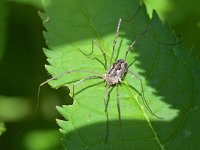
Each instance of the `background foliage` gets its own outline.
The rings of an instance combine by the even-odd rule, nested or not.
[[[58,131],[58,127],[55,122],[55,118],[59,118],[59,116],[55,110],[55,105],[67,104],[66,97],[68,94],[65,89],[60,89],[56,91],[50,90],[50,88],[43,87],[42,91],[40,107],[36,118],[32,124],[26,128],[27,125],[34,110],[37,90],[37,88],[40,82],[46,80],[48,77],[43,65],[47,63],[41,48],[45,47],[45,43],[43,39],[42,31],[45,30],[42,25],[41,20],[38,15],[38,10],[42,10],[42,6],[40,0],[4,0],[0,2],[0,65],[1,70],[0,79],[1,86],[0,89],[0,121],[5,123],[5,126],[0,122],[0,133],[4,132],[6,127],[7,132],[0,134],[0,147],[4,149],[31,149],[29,150],[40,149],[63,149],[60,142],[60,135]],[[200,40],[200,28],[199,24],[200,20],[199,6],[195,0],[191,1],[165,1],[146,1],[148,12],[151,13],[152,8],[156,9],[163,20],[168,22],[183,39],[186,43],[188,47],[192,47],[195,51],[195,55],[198,59],[200,56],[200,46],[198,41]],[[185,130],[185,135],[191,134],[190,130]],[[198,66],[199,62],[195,64],[190,65],[199,67]],[[196,139],[200,138],[198,132],[196,138]],[[197,121],[196,127],[200,126]],[[49,139],[54,142],[49,143]],[[193,116],[197,115],[195,112]]]

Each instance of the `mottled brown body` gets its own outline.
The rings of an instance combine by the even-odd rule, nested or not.
[[[122,59],[120,59],[118,60],[114,63],[113,64],[111,67],[111,68],[108,69],[106,73],[103,77],[103,78],[105,81],[106,85],[110,85],[109,86],[111,85],[118,84],[120,80],[120,83],[125,74],[128,70],[128,66],[126,62]]]

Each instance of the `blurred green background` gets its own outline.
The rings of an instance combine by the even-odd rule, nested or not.
[[[44,68],[44,64],[47,63],[44,56],[42,48],[46,47],[42,32],[46,29],[42,26],[42,22],[38,14],[38,11],[44,12],[40,0],[1,0],[0,3],[0,84],[1,82],[0,91],[0,150],[24,150],[59,150],[63,149],[60,140],[60,134],[54,118],[60,118],[55,109],[55,105],[67,104],[66,100],[68,99],[68,90],[64,88],[55,91],[47,86],[42,88],[39,108],[33,122],[30,123],[36,104],[38,85],[49,77]],[[176,2],[171,0],[150,0],[152,1],[144,0],[149,14],[151,15],[152,10],[155,9],[163,21],[168,23],[178,36],[182,37],[189,49],[193,49],[194,55],[200,59],[200,8],[199,10],[200,1],[196,0],[176,0]]]

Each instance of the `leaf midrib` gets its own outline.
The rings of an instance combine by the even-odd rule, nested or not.
[[[162,150],[164,150],[164,148],[159,139],[156,132],[153,127],[153,126],[150,121],[149,117],[146,115],[145,111],[141,105],[140,106],[139,99],[135,96],[133,95],[135,95],[132,90],[131,90],[129,85],[128,85],[127,81],[124,80],[125,86],[126,84],[127,90],[128,88],[132,96],[136,101],[139,107],[142,111],[150,128],[154,135],[157,142],[161,149]]]

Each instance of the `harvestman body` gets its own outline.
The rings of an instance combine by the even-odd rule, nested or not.
[[[104,65],[106,70],[106,72],[103,76],[99,73],[87,70],[70,70],[51,78],[44,82],[40,84],[38,92],[38,102],[39,100],[40,87],[52,80],[53,80],[67,74],[75,72],[85,72],[94,74],[93,76],[89,76],[82,79],[73,84],[73,89],[72,93],[74,98],[74,90],[75,86],[76,86],[84,81],[91,79],[98,78],[100,78],[104,80],[106,88],[104,96],[105,111],[107,118],[107,123],[106,142],[108,138],[108,113],[107,109],[108,103],[107,99],[108,97],[108,93],[109,87],[113,86],[114,85],[116,86],[117,100],[117,106],[118,110],[119,120],[120,126],[121,124],[121,119],[120,104],[120,100],[118,92],[118,85],[121,81],[122,82],[124,76],[128,73],[135,77],[140,81],[142,92],[142,100],[144,105],[149,112],[154,116],[160,119],[163,119],[154,114],[148,105],[145,99],[144,94],[143,86],[141,78],[137,75],[128,69],[128,65],[126,62],[126,58],[129,52],[135,44],[138,38],[139,38],[144,35],[147,31],[148,30],[146,30],[130,44],[127,50],[126,49],[125,58],[123,59],[119,59],[113,63],[112,62],[113,57],[114,55],[114,51],[116,44],[120,27],[122,19],[119,19],[119,21],[117,27],[115,38],[113,44],[112,54],[111,56],[110,65],[108,68],[107,63],[107,59],[104,51],[94,39],[92,42],[92,52],[89,54],[85,54],[83,51],[79,50],[85,55],[90,55],[94,52],[93,51],[94,44],[100,49],[103,55],[105,63]]]
[[[121,83],[123,76],[124,78],[124,74],[128,71],[128,66],[126,62],[122,59],[120,59],[116,61],[106,73],[103,77],[104,81],[105,79],[106,85],[112,86],[110,85],[117,84],[118,84],[120,80]]]

